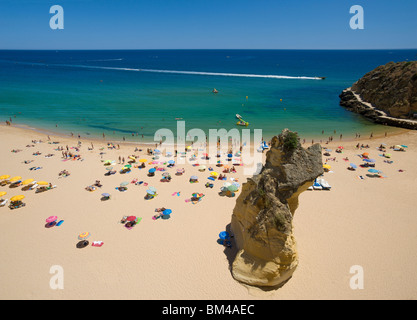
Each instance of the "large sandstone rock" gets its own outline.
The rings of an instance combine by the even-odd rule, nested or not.
[[[317,177],[323,173],[323,169],[320,145],[316,144],[304,150],[297,138],[295,148],[287,147],[285,142],[292,133],[286,128],[279,136],[272,139],[271,148],[267,153],[266,162],[260,174],[249,179],[243,186],[232,215],[231,229],[235,236],[236,244],[239,250],[232,267],[232,272],[235,279],[248,285],[273,287],[281,285],[291,277],[298,264],[298,259],[292,224],[294,213],[298,206],[298,195],[307,189]]]

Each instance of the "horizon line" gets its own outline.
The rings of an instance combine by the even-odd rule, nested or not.
[[[0,48],[0,51],[143,51],[162,50],[166,51],[171,50],[179,51],[184,50],[182,51],[189,50],[187,51],[196,50],[219,50],[241,50],[264,51],[276,51],[280,50],[297,51],[370,51],[393,50],[417,50],[417,46],[416,48],[354,48],[356,49],[348,48],[326,48],[322,49],[318,48],[312,49],[314,48],[293,49],[289,48],[266,49],[232,48],[234,49],[226,48],[164,48],[166,49],[158,48],[160,49],[153,48],[131,49],[99,49],[101,48],[95,49],[39,49],[10,49]]]

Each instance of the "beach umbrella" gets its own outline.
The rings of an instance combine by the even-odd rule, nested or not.
[[[191,146],[186,146],[188,147],[185,149],[190,150],[193,148]]]
[[[216,172],[211,172],[211,176],[216,177],[218,176],[218,173]]]
[[[154,152],[155,154],[160,153],[162,152],[158,149],[155,149]]]
[[[171,209],[167,209],[163,211],[163,215],[169,215],[173,212],[172,211]]]
[[[224,231],[223,231],[219,233],[219,238],[223,240],[226,240],[230,238],[230,236],[228,232]]]
[[[407,148],[409,147],[405,145],[401,145],[401,147],[406,148]]]
[[[17,195],[19,196],[15,196],[10,199],[10,201],[15,202],[21,201],[26,197],[22,195]]]
[[[46,219],[46,222],[50,224],[56,221],[58,218],[57,216],[50,216],[50,217]]]
[[[223,185],[224,188],[227,188],[231,186],[232,184],[228,182],[225,182]]]
[[[84,241],[90,237],[92,235],[88,232],[83,232],[85,233],[80,234],[78,237],[79,240]]]
[[[124,169],[128,169],[132,168],[132,165],[128,164],[129,165],[125,165],[124,168]]]
[[[136,220],[138,218],[135,216],[130,216],[126,219],[128,222],[132,222]]]
[[[155,173],[156,171],[156,169],[155,168],[151,168],[151,170],[150,168],[148,172],[151,173]]]
[[[148,162],[148,160],[146,159],[139,159],[139,162],[144,163]]]
[[[23,178],[19,176],[15,176],[17,177],[13,177],[12,179],[8,180],[13,183],[14,182],[16,182],[22,179]]]
[[[193,180],[198,180],[198,177],[196,176],[191,176],[190,179]]]
[[[106,170],[108,171],[112,171],[113,169],[113,167],[107,167]]]
[[[128,158],[135,161],[137,159],[133,156],[129,156]]]
[[[170,173],[166,172],[161,175],[164,177],[170,177],[171,176]]]
[[[107,193],[103,193],[102,196],[106,198],[109,198],[111,195]]]
[[[33,181],[34,183],[34,179],[28,179],[22,182],[23,185],[28,185],[32,183]]]
[[[325,149],[325,151],[330,152],[332,152],[332,149]]]
[[[380,171],[375,169],[369,169],[368,172],[373,173],[380,173]]]
[[[391,158],[389,157],[393,156],[389,153],[385,154],[386,159],[387,158]]]
[[[327,164],[324,164],[323,167],[325,169],[329,169],[327,170],[331,169],[331,166]]]
[[[0,175],[0,180],[4,180],[10,178],[10,175],[2,175],[1,177]]]
[[[119,185],[122,187],[126,187],[125,186],[129,185],[129,182],[123,182]]]
[[[369,153],[364,153],[361,155],[365,157],[369,156]]]
[[[175,161],[173,160],[169,160],[168,163],[171,164],[175,164]]]
[[[198,170],[201,171],[202,171],[206,170],[206,166],[202,165],[204,166],[200,166]]]
[[[8,193],[6,192],[0,192],[0,198],[6,195]]]
[[[352,163],[350,163],[350,166],[355,169],[357,168],[357,165],[356,165]]]
[[[234,192],[238,191],[240,186],[239,184],[235,183],[234,183],[226,189],[230,190],[228,191]]]
[[[229,153],[228,156],[230,158],[234,157],[233,156],[233,154]]]
[[[41,181],[36,184],[43,186],[49,185],[49,183],[45,181]]]
[[[364,162],[374,163],[377,161],[374,159],[363,159]]]
[[[156,193],[157,189],[156,188],[151,186],[152,187],[150,187],[147,189]]]
[[[148,189],[146,192],[151,195],[155,195],[156,192],[152,190]]]

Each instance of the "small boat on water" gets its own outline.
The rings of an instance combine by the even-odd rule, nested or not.
[[[218,91],[215,87],[212,92],[214,93],[218,93]]]
[[[236,114],[236,118],[240,120],[242,119],[242,116],[238,114]]]
[[[247,126],[250,124],[242,119],[239,119],[241,120],[237,122],[237,125],[243,126]]]

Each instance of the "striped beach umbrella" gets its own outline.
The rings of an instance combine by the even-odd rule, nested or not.
[[[51,216],[47,218],[46,221],[47,223],[51,223],[55,222],[58,218],[57,216]]]
[[[85,233],[81,233],[78,237],[78,240],[86,242],[86,240],[92,235],[88,232],[83,232]]]

